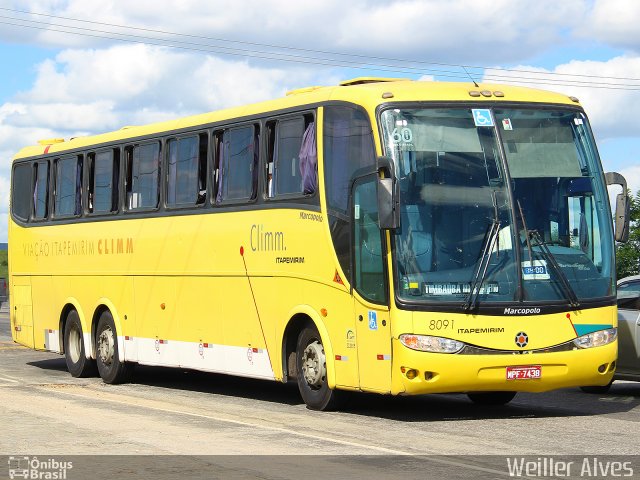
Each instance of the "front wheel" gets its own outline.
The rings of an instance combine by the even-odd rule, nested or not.
[[[467,393],[468,396],[474,403],[482,405],[503,405],[508,403],[515,397],[517,392],[499,391],[494,392],[481,392]]]
[[[87,358],[84,346],[84,339],[83,332],[78,313],[72,309],[67,316],[65,324],[63,341],[66,364],[68,369],[72,376],[78,378],[96,376],[96,363],[91,358]]]
[[[116,328],[111,314],[107,310],[101,314],[98,322],[96,334],[96,360],[99,373],[104,382],[110,384],[126,383],[132,374],[133,364],[119,361],[119,353]]]
[[[300,393],[308,408],[314,410],[335,410],[341,402],[344,393],[329,388],[327,379],[326,358],[321,338],[316,329],[312,327],[307,327],[302,330],[298,338],[296,353],[297,381]]]

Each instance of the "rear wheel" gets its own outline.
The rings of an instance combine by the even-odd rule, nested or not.
[[[297,381],[301,396],[309,409],[316,410],[332,410],[338,408],[344,397],[344,392],[333,390],[329,388],[327,379],[326,358],[321,338],[316,329],[312,327],[307,327],[302,330],[298,338],[296,354]]]
[[[133,364],[119,361],[119,353],[116,328],[112,316],[109,311],[105,311],[101,315],[98,321],[96,333],[96,360],[99,373],[104,382],[110,384],[124,383],[129,381],[133,368]]]
[[[95,376],[97,372],[95,361],[90,358],[87,358],[85,352],[83,331],[77,311],[71,310],[67,316],[65,324],[63,341],[66,363],[68,370],[72,376],[77,378]]]
[[[494,392],[476,392],[467,394],[470,399],[475,403],[481,405],[503,405],[508,403],[515,397],[517,392],[499,391]]]

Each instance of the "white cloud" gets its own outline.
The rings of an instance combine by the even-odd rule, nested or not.
[[[531,58],[579,38],[596,38],[630,50],[640,50],[640,3],[633,0],[540,0],[536,2],[457,0],[390,0],[318,1],[260,0],[143,0],[124,2],[116,0],[89,1],[83,0],[18,0],[5,2],[6,7],[74,18],[261,44],[256,45],[209,40],[195,37],[170,37],[199,45],[182,45],[187,48],[245,49],[250,54],[263,56],[269,45],[287,45],[298,49],[337,51],[394,58],[412,58],[425,62],[479,65],[491,63],[505,65]],[[288,51],[307,63],[280,63],[261,58],[251,58],[119,42],[112,40],[0,26],[0,36],[18,42],[66,48],[38,66],[34,83],[0,107],[0,157],[9,158],[22,146],[35,143],[38,139],[99,132],[283,96],[286,90],[312,85],[335,84],[351,75],[342,70],[321,67],[312,52]],[[565,92],[579,97],[590,117],[599,140],[640,135],[640,124],[635,117],[640,108],[640,96],[635,91],[552,86],[533,81],[532,86]],[[640,78],[640,58],[631,53],[606,61],[571,61],[552,69],[556,73]],[[7,161],[0,168],[0,220],[7,207],[3,184],[8,176]],[[638,167],[622,168],[632,188],[640,189]],[[428,65],[416,63],[421,81],[435,78]],[[82,28],[107,29],[93,24],[75,23]],[[486,75],[515,75],[498,70],[488,71]],[[34,20],[62,23],[55,19],[33,16]],[[384,71],[383,76],[407,76]],[[152,35],[148,32],[129,31],[137,35]],[[524,66],[528,70],[549,71]]]
[[[41,127],[64,132],[77,131],[81,132],[105,130],[111,128],[115,128],[118,124],[118,118],[112,111],[113,106],[112,102],[99,101],[95,102],[77,103],[73,102],[65,103],[40,103],[22,104],[18,112],[6,116],[5,123],[20,127],[31,127],[37,125]]]
[[[119,45],[99,50],[66,50],[39,65],[33,88],[16,96],[16,101],[0,107],[2,126],[49,129],[61,137],[84,132],[99,132],[117,129],[123,125],[148,123],[282,96],[289,89],[302,87],[323,78],[310,68],[291,68],[287,70],[254,66],[244,61],[226,61],[218,58],[141,45]],[[333,83],[337,81],[328,70],[323,79]]]
[[[640,165],[633,165],[628,167],[621,169],[620,173],[624,176],[628,184],[628,188],[634,196],[640,191]]]
[[[640,136],[640,123],[637,119],[637,113],[640,109],[640,97],[637,90],[631,90],[611,88],[594,88],[586,86],[564,86],[555,84],[564,80],[585,82],[596,81],[606,82],[606,79],[593,79],[588,76],[640,78],[640,56],[619,56],[606,61],[573,61],[558,66],[552,71],[530,66],[518,66],[513,68],[541,74],[509,72],[494,69],[485,70],[485,79],[498,75],[503,83],[509,83],[509,77],[519,81],[514,84],[556,91],[578,97],[589,117],[598,140],[632,136]],[[522,84],[519,80],[524,77],[534,80]],[[545,75],[550,73],[563,75],[565,77]]]
[[[139,125],[283,96],[287,90],[318,83],[335,84],[339,81],[328,69],[319,76],[316,68],[291,68],[287,70],[270,67],[262,68],[239,60],[229,61],[213,57],[140,45],[116,45],[104,49],[66,50],[39,65],[36,78],[31,88],[15,96],[11,101],[0,105],[0,158],[11,159],[20,148],[46,138],[71,137],[113,130],[125,125]],[[8,186],[10,174],[10,162],[3,162],[0,166],[0,218],[8,209]],[[6,229],[0,225],[0,239],[6,238]]]
[[[640,136],[640,124],[637,120],[637,113],[640,109],[640,97],[637,90],[630,90],[610,88],[596,88],[570,87],[563,90],[578,97],[592,119],[593,127],[597,134],[603,138],[609,138],[631,136]],[[623,56],[614,58],[604,62],[596,61],[574,61],[556,68],[556,72],[569,74],[594,75],[605,77],[640,78],[640,56]]]
[[[593,7],[590,11],[582,28],[576,30],[576,36],[583,38],[595,38],[606,43],[640,53],[640,30],[638,26],[640,22],[640,3],[636,0],[595,0]]]
[[[0,157],[6,161],[0,162],[0,179],[6,179],[9,177],[10,165],[9,159],[13,158],[17,151],[24,146],[34,144],[38,139],[52,138],[59,136],[56,130],[36,125],[29,125],[28,127],[12,125],[6,118],[15,117],[26,114],[28,106],[23,104],[9,103],[0,106]],[[0,205],[0,211],[2,211],[2,205]]]
[[[562,42],[562,30],[581,26],[588,10],[586,0],[540,0],[533,2],[458,0],[357,0],[345,2],[339,0],[311,1],[272,0],[266,4],[261,0],[224,0],[215,2],[200,0],[141,0],[126,2],[111,0],[92,2],[81,0],[55,1],[32,0],[25,2],[13,2],[21,9],[78,19],[214,38],[255,42],[263,45],[237,44],[194,37],[163,36],[173,41],[191,42],[190,48],[206,48],[205,44],[219,48],[230,47],[246,49],[254,52],[270,50],[266,45],[287,45],[296,48],[378,55],[396,58],[416,58],[424,61],[447,62],[475,62],[479,57],[485,62],[510,62],[522,58],[523,54],[534,55],[546,48]],[[51,22],[50,31],[35,31],[36,42],[60,47],[103,47],[108,40],[94,37],[100,32],[83,32],[95,36],[78,36],[52,31],[61,28],[55,24],[70,23],[59,19],[34,16],[37,21]],[[111,26],[75,22],[75,26],[97,30],[108,30],[147,36],[158,36],[151,32],[132,31]],[[2,27],[13,34],[18,35],[15,28]]]

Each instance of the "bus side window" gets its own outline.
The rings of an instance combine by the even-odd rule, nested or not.
[[[315,136],[315,123],[312,115],[304,115],[291,118],[281,119],[271,123],[269,127],[269,147],[267,169],[267,196],[271,198],[282,195],[291,194],[303,194],[307,195],[315,193],[317,185],[317,154]]]
[[[185,206],[192,206],[204,203],[206,192],[206,174],[207,140],[206,134],[201,134],[175,139],[171,139],[167,142],[168,156],[167,205],[172,207]]]
[[[42,220],[46,218],[48,214],[49,182],[49,165],[47,161],[41,161],[34,164],[34,180],[33,197],[34,201],[33,206],[33,219],[38,220]]]
[[[283,120],[277,122],[276,131],[276,141],[274,155],[274,166],[273,170],[274,194],[277,195],[289,194],[302,192],[301,177],[299,166],[300,158],[299,160],[300,147],[304,130],[304,119],[300,117]]]
[[[114,212],[118,210],[118,190],[119,168],[119,149],[112,149],[104,151],[88,153],[88,173],[89,177],[88,188],[88,212],[97,214]]]
[[[160,142],[151,143],[126,147],[127,170],[126,185],[126,194],[127,208],[131,210],[157,208],[159,203],[160,154]]]
[[[198,175],[198,197],[196,203],[201,206],[205,203],[207,191],[207,165],[209,142],[209,137],[208,133],[200,133],[199,138],[199,152]]]
[[[12,178],[12,185],[11,208],[14,216],[19,219],[26,222],[29,219],[31,206],[31,199],[33,195],[32,185],[32,175],[33,169],[31,163],[23,163],[15,166]]]
[[[75,156],[71,157],[64,157],[56,160],[54,164],[55,172],[54,207],[54,212],[56,216],[69,216],[80,215],[82,211],[82,156]]]
[[[217,161],[217,187],[216,202],[236,201],[249,201],[256,198],[257,188],[258,134],[258,128],[252,125],[225,130],[220,136],[222,140],[218,142]]]

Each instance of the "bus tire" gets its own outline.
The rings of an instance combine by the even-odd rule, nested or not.
[[[613,381],[614,380],[610,381],[607,385],[601,386],[581,386],[580,388],[583,392],[591,394],[604,394],[608,393],[612,385]]]
[[[309,409],[314,410],[334,410],[340,405],[344,392],[330,389],[327,382],[326,358],[321,338],[316,328],[309,326],[303,329],[298,338],[296,352],[297,383],[302,398]]]
[[[470,399],[475,403],[481,405],[504,405],[508,403],[515,397],[517,392],[501,391],[497,391],[495,392],[473,392],[467,394]]]
[[[86,357],[85,351],[83,331],[78,314],[76,310],[71,310],[67,315],[65,323],[63,342],[67,368],[70,374],[74,377],[79,378],[95,376],[97,372],[95,360]]]
[[[112,315],[109,311],[104,311],[99,318],[96,331],[96,361],[99,373],[104,382],[108,384],[114,384],[125,383],[129,381],[133,368],[133,364],[119,361],[117,334]]]

